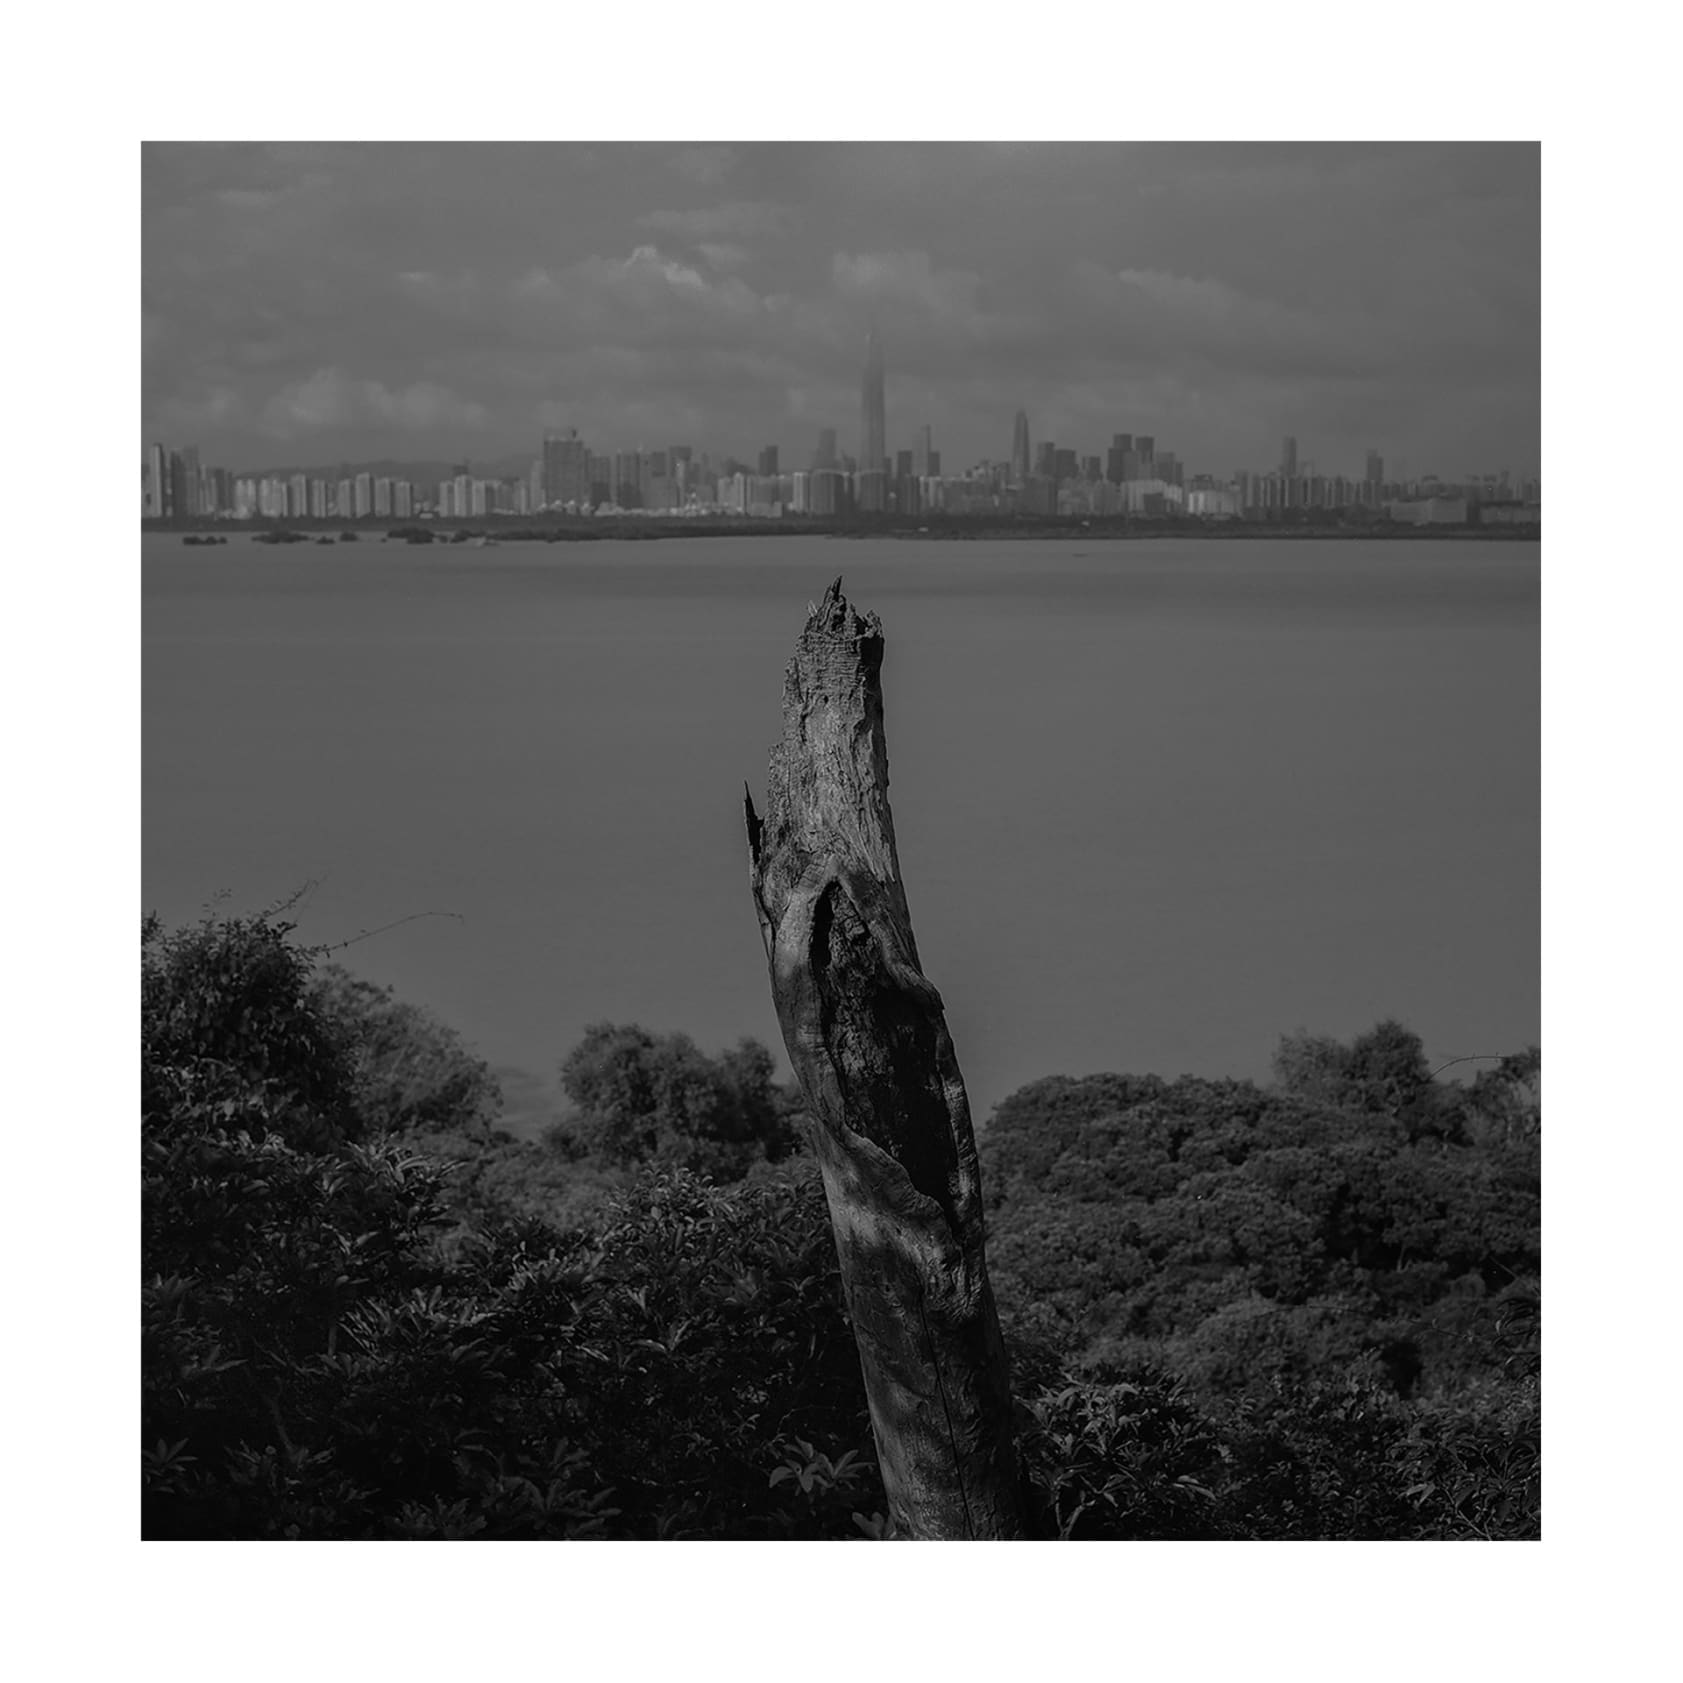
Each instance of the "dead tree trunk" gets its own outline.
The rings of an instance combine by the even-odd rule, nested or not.
[[[772,752],[764,822],[746,800],[752,883],[783,1039],[809,1108],[889,1506],[890,1535],[911,1538],[1013,1538],[1024,1534],[1006,1358],[985,1266],[980,1178],[968,1101],[937,990],[922,975],[899,870],[889,801],[881,683],[882,631],[874,613],[861,618],[841,595],[839,578],[810,615],[784,679],[783,740]]]

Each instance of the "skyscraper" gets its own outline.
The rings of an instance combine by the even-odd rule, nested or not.
[[[825,471],[837,468],[837,436],[835,428],[823,428],[820,432],[812,463],[813,471]]]
[[[1112,444],[1107,454],[1106,477],[1112,484],[1121,484],[1130,478],[1133,464],[1134,446],[1133,434],[1128,433],[1113,434]]]
[[[884,465],[886,453],[886,426],[883,358],[879,339],[873,326],[867,337],[865,368],[862,381],[861,412],[861,442],[859,478],[859,508],[867,512],[881,511],[887,506]]]
[[[1281,471],[1282,477],[1289,480],[1296,477],[1298,470],[1298,462],[1297,441],[1295,436],[1287,435],[1282,440]]]
[[[152,518],[164,518],[171,512],[170,497],[169,454],[162,444],[154,444],[149,448],[147,462],[147,515]]]
[[[174,511],[177,517],[199,515],[202,511],[201,469],[198,446],[187,446],[176,456],[172,455],[172,477],[175,501]]]
[[[586,508],[590,500],[589,452],[574,428],[563,433],[546,435],[542,447],[542,501],[546,506],[561,507],[571,504]]]
[[[1015,416],[1011,457],[1011,474],[1012,482],[1019,485],[1027,481],[1031,473],[1031,459],[1029,425],[1026,412],[1020,409]]]
[[[918,429],[913,455],[913,470],[919,478],[927,476],[931,473],[930,461],[935,454],[932,443],[932,428],[927,424]]]

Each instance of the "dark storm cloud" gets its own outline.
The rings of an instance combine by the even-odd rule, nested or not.
[[[143,166],[145,432],[231,463],[436,452],[483,457],[531,448],[544,425],[574,424],[601,448],[680,439],[738,453],[775,439],[798,457],[821,424],[855,430],[861,335],[874,321],[888,346],[890,444],[928,421],[951,464],[1006,452],[1014,410],[1027,407],[1035,434],[1099,452],[1113,430],[1150,431],[1198,468],[1267,464],[1288,430],[1329,470],[1356,468],[1367,444],[1417,469],[1536,464],[1539,402],[1539,152],[1534,146],[360,145],[148,146]]]

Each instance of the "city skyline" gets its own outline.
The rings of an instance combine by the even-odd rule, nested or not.
[[[1025,410],[1014,417],[1009,461],[986,460],[947,474],[930,425],[917,428],[914,446],[889,452],[885,437],[886,370],[881,340],[874,325],[867,331],[860,387],[860,457],[838,452],[835,428],[821,428],[809,468],[784,470],[779,444],[762,445],[753,465],[729,455],[718,463],[686,441],[655,450],[593,450],[576,428],[546,435],[533,456],[477,474],[469,462],[382,472],[366,464],[241,474],[203,461],[197,445],[173,449],[155,441],[146,450],[142,474],[142,516],[172,522],[210,518],[283,520],[626,514],[842,519],[936,515],[1129,517],[1263,520],[1350,514],[1406,523],[1535,522],[1541,482],[1477,469],[1455,480],[1387,478],[1382,451],[1367,449],[1361,478],[1324,471],[1300,452],[1296,435],[1283,435],[1275,468],[1218,475],[1197,468],[1151,433],[1117,432],[1102,455],[1033,435]]]
[[[232,469],[377,458],[490,460],[530,451],[542,433],[573,428],[615,451],[691,438],[699,449],[752,459],[769,444],[804,462],[827,427],[845,452],[866,455],[859,349],[874,326],[888,361],[884,455],[917,448],[928,427],[952,467],[1007,456],[1014,413],[1027,412],[1034,434],[1090,453],[1131,428],[1177,439],[1182,458],[1218,474],[1274,466],[1282,435],[1302,437],[1321,471],[1360,477],[1370,448],[1410,476],[1506,467],[1523,476],[1538,467],[1538,147],[1531,145],[1264,145],[236,146],[164,144],[143,148],[143,439],[189,440]]]

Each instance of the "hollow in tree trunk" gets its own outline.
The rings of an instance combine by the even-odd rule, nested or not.
[[[876,615],[859,616],[842,596],[838,579],[810,614],[785,677],[782,742],[772,751],[765,819],[746,801],[753,891],[785,1045],[814,1121],[813,1143],[821,1169],[895,1537],[1001,1539],[1023,1536],[1023,1504],[1013,1439],[1007,1363],[985,1265],[980,1176],[968,1102],[938,992],[922,974],[899,869],[889,802],[881,681],[883,634]]]

